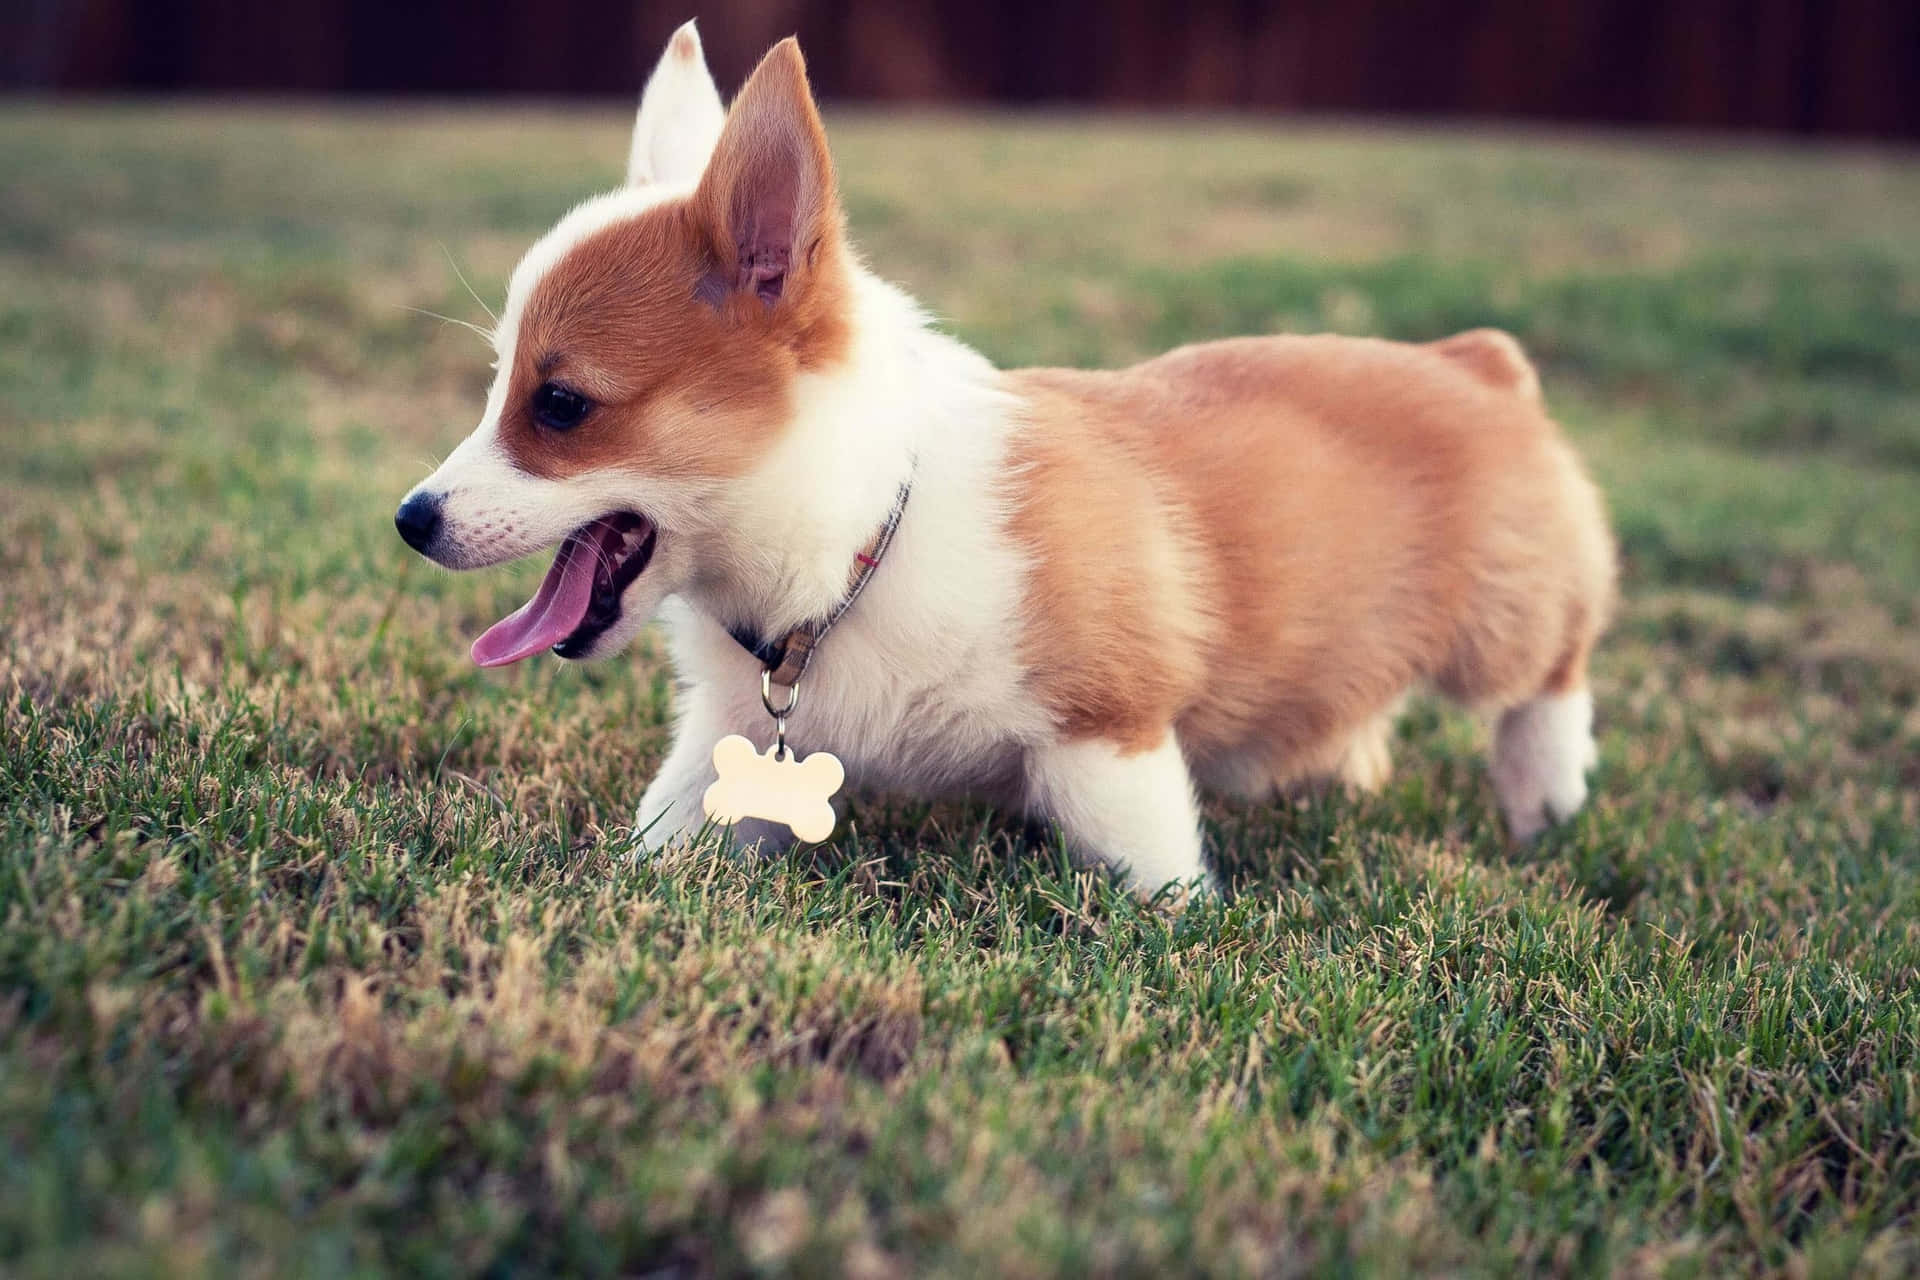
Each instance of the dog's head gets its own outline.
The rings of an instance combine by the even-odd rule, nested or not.
[[[403,502],[395,521],[409,545],[450,569],[489,566],[559,545],[552,567],[534,598],[473,643],[474,660],[501,666],[547,649],[569,658],[605,656],[631,640],[664,596],[726,571],[728,520],[747,505],[778,500],[774,455],[793,424],[800,380],[843,360],[849,340],[850,266],[828,148],[797,44],[787,39],[766,55],[728,111],[723,111],[691,23],[675,34],[642,96],[625,187],[576,207],[530,249],[513,273],[495,335],[496,374],[478,428]]]

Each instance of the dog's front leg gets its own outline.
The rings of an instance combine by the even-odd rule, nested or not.
[[[712,761],[713,746],[726,732],[715,699],[703,687],[685,689],[671,748],[642,797],[636,818],[634,848],[641,857],[652,857],[676,840],[699,832],[707,824],[701,798],[717,776]]]
[[[634,851],[640,857],[652,857],[676,841],[696,835],[708,825],[702,798],[717,776],[713,761],[713,747],[727,733],[736,731],[725,720],[715,699],[701,687],[686,690],[672,745],[656,776],[644,792],[636,817]],[[792,842],[792,835],[781,825],[748,818],[731,828],[732,841],[738,848],[774,850]],[[726,839],[727,828],[719,828],[721,841]]]
[[[1137,895],[1149,899],[1167,885],[1192,883],[1203,892],[1213,889],[1202,860],[1197,810],[1191,777],[1171,730],[1158,746],[1145,751],[1127,751],[1103,740],[1084,740],[1042,747],[1030,753],[1026,770],[1030,802],[1059,824],[1071,847],[1081,854],[1099,858],[1124,875]]]

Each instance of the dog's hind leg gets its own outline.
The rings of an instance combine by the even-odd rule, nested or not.
[[[1592,731],[1592,698],[1589,690],[1583,686],[1562,693],[1541,695],[1503,711],[1497,723],[1491,763],[1491,775],[1510,836],[1517,841],[1531,840],[1550,822],[1565,821],[1581,808],[1587,797],[1586,773],[1598,762]]]
[[[1434,686],[1466,705],[1496,712],[1490,773],[1511,840],[1529,841],[1550,822],[1568,819],[1587,798],[1587,774],[1596,762],[1588,663],[1596,641],[1611,612],[1616,589],[1615,557],[1600,498],[1568,449],[1557,446],[1558,483],[1541,486],[1525,526],[1510,529],[1506,538],[1492,542],[1475,593],[1447,667],[1435,674]]]
[[[1270,749],[1257,758],[1261,785],[1236,788],[1236,793],[1261,800],[1276,795],[1297,801],[1325,794],[1333,786],[1355,795],[1375,794],[1392,779],[1392,744],[1395,728],[1405,703],[1404,693],[1353,729],[1336,732],[1302,746],[1297,745],[1278,751]]]
[[[1391,745],[1396,724],[1405,702],[1404,695],[1363,725],[1350,739],[1335,774],[1337,781],[1354,793],[1377,794],[1392,777],[1392,760]]]

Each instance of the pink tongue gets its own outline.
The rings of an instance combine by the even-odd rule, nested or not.
[[[589,609],[593,590],[595,555],[588,541],[596,531],[589,531],[585,538],[573,536],[563,543],[537,593],[522,607],[487,630],[471,645],[471,659],[484,668],[507,665],[549,649],[577,629]]]

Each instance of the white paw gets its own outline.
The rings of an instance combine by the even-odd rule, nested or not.
[[[1585,803],[1588,793],[1586,773],[1596,761],[1596,749],[1591,733],[1591,697],[1583,690],[1568,695],[1536,699],[1506,711],[1498,727],[1490,771],[1510,835],[1519,843],[1533,839],[1550,823],[1569,820]]]
[[[628,853],[637,860],[647,862],[657,859],[683,830],[682,825],[671,820],[671,815],[665,811],[650,816],[643,810],[636,814],[634,830],[628,843]]]

